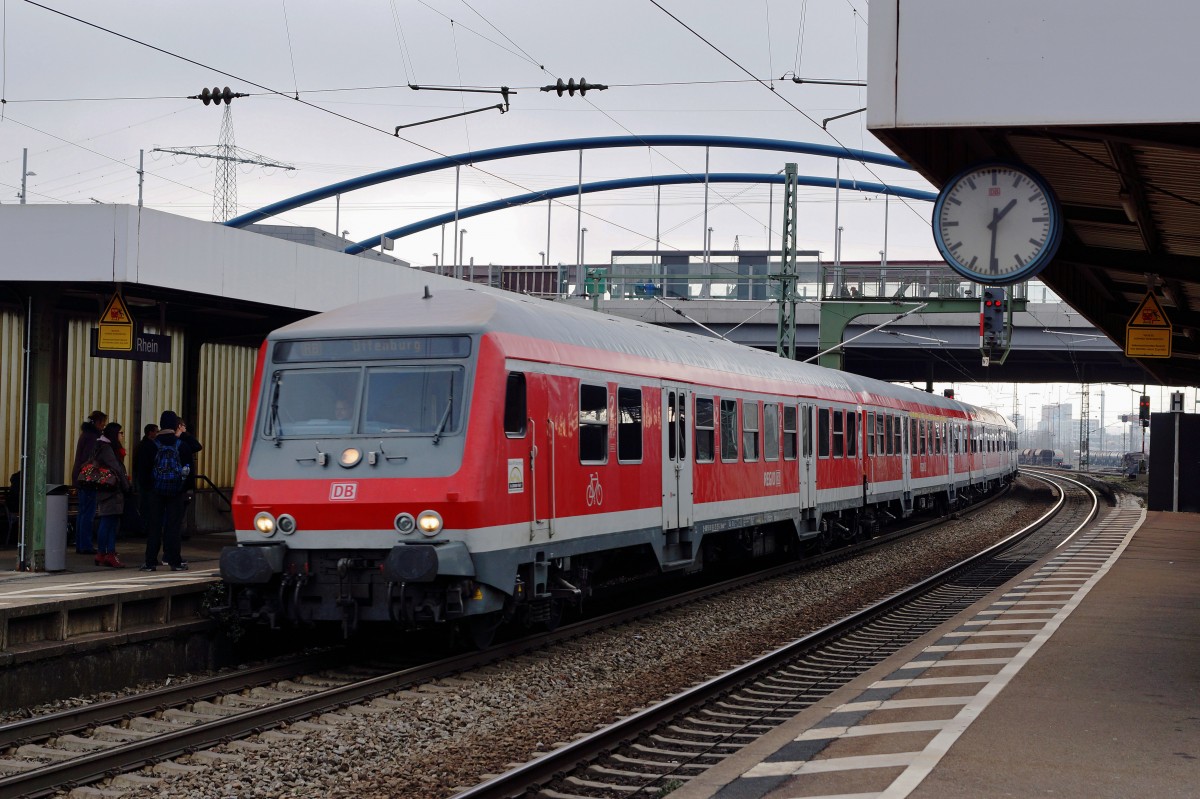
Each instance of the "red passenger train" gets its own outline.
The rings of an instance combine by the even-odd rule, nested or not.
[[[221,552],[221,573],[239,614],[271,622],[392,622],[407,628],[454,624],[478,639],[504,619],[554,623],[565,605],[580,601],[601,585],[755,556],[790,557],[806,546],[829,547],[874,534],[885,522],[926,508],[948,511],[1012,481],[1018,468],[1014,427],[995,412],[892,384],[786,360],[718,339],[676,331],[536,299],[478,288],[456,288],[369,301],[312,317],[272,333],[260,353],[234,493],[237,545]]]

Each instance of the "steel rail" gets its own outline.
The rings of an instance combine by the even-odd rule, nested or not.
[[[195,681],[165,687],[141,694],[117,698],[0,725],[0,750],[90,727],[114,723],[170,707],[200,701],[293,677],[298,674],[338,665],[338,655],[332,652],[323,652]]]
[[[344,707],[406,688],[620,625],[794,571],[820,567],[944,522],[946,517],[939,517],[819,556],[791,562],[575,623],[555,631],[529,636],[481,651],[435,661],[325,690],[166,733],[145,740],[126,743],[22,773],[0,777],[0,796],[40,797],[202,749],[224,740],[231,740],[293,722],[333,708]],[[104,703],[93,708],[78,708],[0,728],[0,735],[19,730],[20,736],[8,736],[9,746],[18,741],[63,734],[67,730],[116,721],[230,692],[247,685],[247,680],[231,675]],[[258,677],[276,671],[281,678],[294,677],[305,658],[256,670],[253,680],[256,686],[272,680]],[[1000,492],[965,509],[974,513],[1004,494]],[[326,665],[337,665],[332,654],[325,654]]]
[[[650,732],[707,702],[780,667],[807,652],[835,641],[879,617],[927,594],[952,578],[983,564],[1014,546],[1055,518],[1065,505],[1067,493],[1060,488],[1058,502],[1037,520],[984,550],[864,609],[732,670],[682,692],[616,723],[455,795],[451,799],[506,799],[519,796],[612,751],[623,744]]]

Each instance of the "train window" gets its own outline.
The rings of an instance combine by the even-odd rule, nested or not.
[[[875,422],[875,431],[877,454],[882,456],[885,452],[885,435],[884,414],[881,413],[876,415]]]
[[[580,384],[579,417],[579,456],[582,463],[605,463],[607,458],[608,426],[608,386]]]
[[[772,461],[779,459],[779,405],[772,403],[768,403],[763,405],[763,451],[764,459]]]
[[[359,398],[362,373],[360,368],[337,369],[292,369],[275,372],[272,399],[267,405],[268,413],[264,434],[270,436],[293,436],[348,435],[354,431],[355,409]]]
[[[712,398],[703,398],[697,397],[695,403],[695,462],[714,462],[714,406]]]
[[[818,456],[821,458],[828,458],[830,454],[830,419],[829,421],[830,410],[826,408],[820,408],[818,411],[818,426],[817,430],[818,450]]]
[[[893,416],[889,414],[884,416],[884,438],[886,446],[886,455],[895,455],[895,445],[893,437]]]
[[[637,462],[642,460],[643,426],[642,405],[642,393],[641,389],[617,388],[617,403],[618,424],[617,433],[617,454],[619,462]]]
[[[874,427],[875,413],[869,411],[866,415],[866,424],[864,430],[865,454],[869,456],[875,456],[875,450]]]
[[[509,437],[522,437],[526,434],[528,416],[527,411],[526,384],[525,373],[511,372],[507,375],[504,417],[504,432]]]
[[[794,460],[797,456],[797,407],[788,405],[783,407],[783,456],[785,460]]]
[[[720,406],[721,461],[726,462],[736,461],[738,456],[738,443],[739,439],[737,405],[736,400],[722,399]]]
[[[743,401],[742,437],[744,461],[755,461],[759,459],[759,402]]]
[[[813,453],[812,434],[812,406],[802,406],[801,427],[802,453],[805,458],[811,458]]]
[[[672,405],[679,417],[675,419],[674,431],[677,441],[678,461],[687,461],[687,447],[686,438],[688,429],[686,420],[687,402],[687,392],[682,390]],[[672,460],[676,459],[675,447],[673,442],[671,456]]]
[[[442,366],[368,368],[366,372],[365,409],[360,430],[365,434],[397,433],[440,436],[458,431],[462,412],[464,371],[461,367]]]
[[[903,455],[903,447],[902,438],[903,424],[901,416],[894,416],[892,428],[894,449],[894,454],[899,455]]]
[[[918,431],[918,420],[914,419],[910,419],[910,430],[909,434],[910,448],[910,454],[914,455],[918,454],[919,447],[918,442],[919,438]]]
[[[844,456],[845,452],[845,443],[844,439],[845,431],[845,425],[844,412],[840,410],[834,410],[832,413],[832,453],[835,458],[840,458]]]
[[[848,457],[857,457],[857,448],[858,412],[854,410],[846,411],[846,449]]]

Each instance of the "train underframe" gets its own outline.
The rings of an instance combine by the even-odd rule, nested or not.
[[[672,531],[637,544],[543,560],[532,552],[504,554],[504,564],[480,562],[461,542],[406,544],[379,551],[298,550],[279,544],[227,547],[221,555],[221,571],[228,590],[228,607],[218,609],[273,627],[337,623],[348,636],[364,624],[381,623],[405,630],[446,628],[475,646],[485,645],[502,624],[549,629],[556,626],[567,612],[579,609],[590,596],[663,576],[666,546]],[[791,520],[705,534],[695,547],[695,555],[686,566],[673,568],[670,573],[684,574],[764,559],[785,560],[820,551],[828,551],[873,538],[895,521],[919,513],[947,516],[985,497],[1009,482],[1007,477],[982,483],[852,507],[806,511]],[[508,575],[510,582],[503,584],[496,574]]]

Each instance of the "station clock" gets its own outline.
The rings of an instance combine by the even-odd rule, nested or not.
[[[1026,280],[1038,274],[1053,258],[1061,241],[1063,224],[1060,206],[1050,187],[1042,177],[1026,166],[1007,162],[986,162],[969,167],[950,179],[939,193],[933,212],[933,233],[936,245],[951,268],[968,279],[985,285],[1008,285]]]

